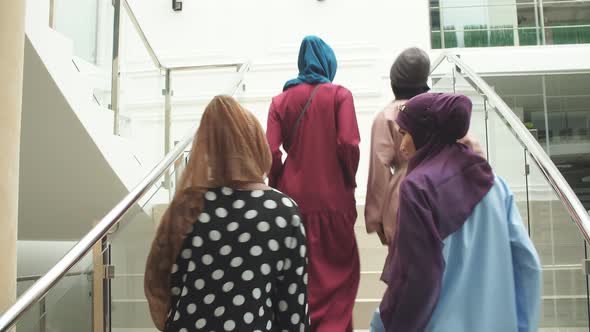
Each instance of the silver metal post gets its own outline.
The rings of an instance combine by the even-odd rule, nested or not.
[[[171,145],[171,107],[172,109],[171,100],[172,95],[171,84],[171,70],[167,69],[165,73],[165,88],[164,92],[165,98],[165,102],[164,125],[164,130],[165,134],[164,141],[165,143],[164,150],[165,156],[170,151]]]
[[[171,84],[171,69],[166,69],[165,76],[165,88],[163,92],[165,96],[164,123],[164,155],[167,155],[169,153],[171,146],[171,114],[172,108],[171,99],[172,95]],[[167,170],[165,174],[165,188],[171,191],[171,181],[170,170]]]
[[[540,45],[541,45],[541,40],[540,33],[539,28],[540,30],[539,17],[539,4],[538,0],[534,0],[534,5],[533,3],[534,8],[535,24],[535,28],[537,43],[535,44]]]
[[[457,66],[453,66],[453,93],[457,93]]]
[[[111,309],[111,280],[110,276],[105,274],[103,281],[103,328],[104,332],[111,332],[112,328]],[[103,267],[111,267],[111,245],[108,241],[106,236],[102,238],[101,244],[103,255]]]
[[[440,26],[439,28],[441,35],[441,49],[445,49],[446,48],[445,35],[444,20],[443,13],[443,9],[439,2],[439,22]]]
[[[489,122],[488,103],[488,99],[484,94],[484,116],[485,134],[486,154],[487,159],[489,162],[490,158],[490,147],[489,149],[490,144],[489,133]]]
[[[551,151],[549,125],[548,112],[547,99],[546,82],[546,78],[544,74],[542,77],[542,87],[543,99],[544,117],[545,121],[546,139],[546,147],[547,155],[551,156]]]
[[[547,44],[545,28],[544,15],[544,11],[543,0],[539,0],[540,19],[541,27],[542,45],[546,45]]]
[[[120,91],[120,58],[119,54],[120,48],[120,44],[121,4],[120,0],[113,0],[114,12],[113,35],[112,71],[111,90],[111,103],[110,107],[114,114],[114,127],[113,129],[114,135],[120,135],[120,107],[119,103]]]
[[[40,301],[40,332],[46,332],[47,330],[47,324],[46,317],[47,313],[46,308],[46,297],[43,297]]]
[[[49,0],[49,27],[52,29],[56,28],[55,27],[55,0]]]

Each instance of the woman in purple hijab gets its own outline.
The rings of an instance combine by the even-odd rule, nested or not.
[[[456,140],[465,136],[469,128],[472,105],[470,100],[463,95],[441,94],[422,94],[407,102],[396,119],[403,137],[401,149],[409,160],[407,176],[401,185],[398,232],[389,250],[393,257],[387,273],[388,288],[380,306],[380,315],[386,332],[400,331],[404,332],[421,331],[484,332],[537,331],[541,296],[541,268],[538,256],[528,236],[514,202],[512,193],[503,180],[495,176],[487,161]]]

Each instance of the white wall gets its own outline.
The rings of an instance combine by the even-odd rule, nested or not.
[[[392,97],[388,81],[389,66],[399,51],[409,46],[430,47],[430,31],[428,1],[324,1],[306,0],[302,1],[268,0],[254,2],[242,1],[184,1],[183,12],[173,12],[167,0],[150,1],[129,0],[147,36],[164,63],[173,64],[219,63],[247,59],[254,63],[246,78],[245,89],[238,96],[243,104],[257,114],[262,124],[266,125],[266,114],[271,97],[279,93],[284,82],[297,74],[296,61],[300,39],[307,34],[318,34],[334,47],[339,63],[339,69],[335,82],[350,88],[354,95],[362,141],[357,195],[360,203],[364,202],[371,123],[375,112],[381,109]],[[127,55],[123,60],[125,68],[123,89],[125,113],[132,118],[128,134],[135,142],[137,150],[146,164],[153,164],[161,158],[163,149],[163,98],[160,91],[164,81],[155,71],[138,73],[132,71],[153,68],[137,35],[128,24],[125,28],[126,42],[123,47]],[[589,70],[590,46],[574,46],[520,47],[453,50],[478,72],[489,74],[523,74],[540,71],[558,71]],[[230,73],[208,72],[176,74],[173,78],[173,137],[179,141],[198,121],[202,110],[213,94],[224,93],[236,78]],[[522,179],[521,173],[515,172],[506,174],[508,178]],[[442,52],[434,49],[430,54],[434,58]]]
[[[239,96],[241,102],[258,115],[264,126],[271,97],[279,93],[285,81],[297,75],[296,61],[300,41],[306,34],[316,34],[325,39],[335,50],[339,63],[335,83],[343,84],[354,92],[362,139],[361,167],[359,171],[359,195],[364,196],[368,159],[370,128],[374,113],[382,108],[392,96],[387,83],[380,78],[397,54],[406,47],[415,46],[429,48],[430,40],[428,4],[425,0],[408,2],[383,0],[361,1],[346,0],[334,1],[305,0],[301,1],[276,0],[250,1],[227,0],[221,1],[184,1],[183,12],[173,12],[169,0],[145,1],[129,0],[131,5],[156,52],[165,64],[192,64],[215,63],[249,60],[254,64],[247,77],[245,91]],[[122,58],[124,69],[122,87],[125,113],[133,118],[128,132],[145,164],[152,164],[161,158],[163,149],[163,99],[160,91],[164,83],[155,71],[136,33],[125,18],[125,33]],[[174,99],[174,139],[180,140],[187,130],[195,125],[206,102],[216,94],[225,93],[237,76],[227,73],[204,72],[195,74],[176,74],[173,79]],[[147,68],[151,73],[128,73]]]
[[[298,45],[302,37],[307,34],[318,34],[333,44],[344,43],[352,44],[361,43],[372,44],[379,48],[381,53],[391,57],[397,49],[412,45],[428,47],[429,43],[428,1],[401,1],[379,0],[360,1],[352,0],[325,1],[309,0],[261,0],[257,1],[225,0],[183,1],[184,10],[180,12],[172,12],[170,0],[143,1],[137,0],[129,0],[155,49],[163,57],[205,56],[214,54],[256,58],[284,45]],[[397,30],[405,33],[395,34]]]

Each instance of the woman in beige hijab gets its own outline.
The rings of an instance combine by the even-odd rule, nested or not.
[[[161,221],[147,261],[145,277],[145,291],[154,323],[159,330],[179,332],[198,331],[239,331],[272,330],[307,331],[309,327],[307,302],[306,241],[297,206],[290,198],[266,186],[263,181],[271,166],[271,157],[265,134],[256,118],[231,97],[219,96],[214,98],[206,108],[194,140],[189,162],[178,186],[178,191]]]

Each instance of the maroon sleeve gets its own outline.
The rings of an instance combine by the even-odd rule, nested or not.
[[[282,133],[279,115],[274,106],[274,102],[272,102],[269,111],[267,123],[267,130],[266,134],[272,156],[272,165],[269,175],[268,173],[269,182],[269,186],[276,188],[283,169],[281,146],[282,144]]]
[[[337,105],[337,132],[338,142],[337,152],[344,174],[345,180],[348,186],[352,187],[356,187],[356,173],[358,168],[360,155],[359,146],[360,136],[355,112],[354,101],[351,92],[343,88],[338,91]]]

